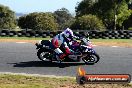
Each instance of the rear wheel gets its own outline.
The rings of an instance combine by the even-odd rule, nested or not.
[[[40,49],[39,51],[38,49],[37,55],[40,60],[45,61],[51,61],[50,55],[51,55],[49,52],[42,49]]]
[[[82,59],[86,64],[93,64],[98,62],[100,58],[98,54],[96,53],[92,53],[94,54],[88,55]]]

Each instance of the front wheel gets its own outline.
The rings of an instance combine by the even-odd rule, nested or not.
[[[94,64],[98,62],[100,58],[98,54],[97,53],[93,53],[89,55],[88,55],[82,59],[86,64]]]
[[[38,58],[42,61],[51,61],[50,54],[49,52],[42,49],[41,49],[39,50],[38,50],[37,54]]]

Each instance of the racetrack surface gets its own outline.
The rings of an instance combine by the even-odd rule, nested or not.
[[[36,55],[36,46],[30,43],[24,43],[20,42],[22,43],[0,43],[0,72],[5,72],[22,73],[37,74],[48,75],[67,76],[76,76],[77,69],[80,65],[81,66],[85,69],[88,74],[127,74],[131,74],[132,76],[132,48],[119,47],[115,47],[105,46],[106,47],[100,46],[95,46],[95,50],[97,51],[101,58],[99,62],[93,65],[85,65],[83,62],[79,63],[62,63],[63,67],[61,69],[57,63],[45,63],[39,60]]]

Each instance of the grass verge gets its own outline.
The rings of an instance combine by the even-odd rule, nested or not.
[[[49,38],[44,38],[36,37],[38,38],[34,37],[0,37],[0,39],[14,39],[18,40],[16,39],[21,40],[38,40],[47,39],[51,39]]]
[[[32,76],[18,75],[4,74],[0,74],[0,88],[132,88],[132,85],[128,84],[89,84],[81,85],[77,84],[75,78],[67,77],[48,77]]]
[[[132,39],[92,39],[91,42],[92,40],[93,44],[103,46],[119,46],[128,47],[132,47]]]
[[[107,46],[121,46],[128,47],[132,47],[132,39],[90,39],[94,45]],[[37,40],[49,40],[52,38],[34,38],[30,37],[32,38],[28,37],[0,37],[0,42],[26,42],[35,43],[39,41]]]

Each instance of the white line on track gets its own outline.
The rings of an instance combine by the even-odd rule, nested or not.
[[[62,77],[69,78],[74,78],[76,77],[66,76],[60,76],[52,75],[48,75],[36,74],[24,73],[20,73],[8,72],[0,72],[0,74],[4,74],[13,75],[17,75],[30,76],[42,77],[46,77],[57,78],[64,78]]]
[[[114,47],[120,47],[118,46],[111,46]]]
[[[15,42],[21,44],[26,43],[28,42]]]
[[[98,45],[94,45],[92,46],[96,46]]]

